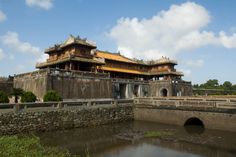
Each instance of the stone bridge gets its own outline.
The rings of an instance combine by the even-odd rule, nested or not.
[[[134,101],[135,106],[134,111],[134,119],[139,120],[151,121],[169,124],[180,125],[182,126],[187,125],[195,125],[193,124],[203,125],[205,128],[232,131],[236,131],[236,98],[226,98],[196,97],[169,97],[157,98],[151,97],[153,98],[136,98]]]

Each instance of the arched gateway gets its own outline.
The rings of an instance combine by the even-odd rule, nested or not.
[[[160,96],[165,97],[169,96],[168,95],[168,90],[166,88],[162,88],[160,91]]]

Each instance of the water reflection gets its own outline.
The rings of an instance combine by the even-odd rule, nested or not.
[[[204,127],[205,127],[202,121],[199,119],[195,117],[193,117],[189,119],[185,122],[184,127],[186,128],[184,129],[188,132],[186,133],[193,134],[201,134],[203,133],[205,129]]]
[[[129,147],[128,147],[121,151],[114,151],[106,152],[101,155],[98,155],[98,157],[158,157],[156,156],[163,157],[199,157],[201,156],[192,154],[188,153],[185,153],[169,149],[161,147],[158,147],[154,145],[144,143],[142,144],[136,145]]]
[[[190,125],[188,126],[184,126],[185,130],[188,134],[199,134],[199,135],[204,133],[205,128],[202,126],[194,125]]]
[[[183,157],[196,156],[219,157],[235,156],[236,152],[236,134],[231,132],[227,132],[208,130],[207,129],[203,132],[199,132],[199,129],[191,128],[190,133],[183,127],[146,122],[136,121],[126,123],[107,125],[97,127],[76,129],[54,132],[44,133],[40,134],[41,142],[47,145],[63,147],[68,149],[73,154],[85,155],[85,151],[88,150],[91,156],[106,157],[134,157],[143,156],[147,157],[166,156],[179,156]],[[174,132],[172,136],[157,138],[145,138],[140,135],[147,131],[151,131]],[[192,133],[193,130],[199,133]]]

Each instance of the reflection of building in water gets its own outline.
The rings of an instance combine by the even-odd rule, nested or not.
[[[118,98],[129,98],[143,96],[175,96],[190,95],[192,94],[191,83],[182,80],[183,73],[176,70],[175,66],[177,62],[164,57],[156,61],[143,61],[134,59],[130,59],[121,55],[120,53],[113,53],[97,50],[95,44],[79,37],[70,36],[64,43],[56,45],[45,50],[45,53],[49,55],[49,57],[46,62],[37,64],[36,67],[44,71],[50,69],[46,75],[49,79],[43,81],[47,81],[47,86],[43,91],[51,89],[56,90],[63,95],[64,98],[94,98],[94,94],[90,91],[95,89],[104,94],[98,97],[101,98],[107,98],[111,97]],[[27,75],[19,75],[15,76],[15,86],[28,90],[32,90],[29,86],[27,88],[22,82]],[[96,81],[106,85],[103,87],[94,84],[95,79]],[[65,90],[74,96],[67,95],[62,90]],[[81,95],[73,94],[78,90],[82,93]],[[33,90],[37,93],[37,87],[33,87]],[[57,79],[55,82],[55,74],[57,74]],[[37,71],[33,77],[37,77]],[[103,79],[107,79],[105,84]],[[38,95],[42,96],[42,92]],[[110,84],[111,88],[107,85]],[[60,89],[57,88],[61,85]],[[76,75],[77,79],[74,79]],[[30,77],[26,78],[30,80]],[[92,80],[91,77],[95,77]],[[40,83],[36,82],[34,83],[38,84]],[[75,86],[78,89],[74,89]]]

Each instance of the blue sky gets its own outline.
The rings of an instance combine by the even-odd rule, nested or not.
[[[177,69],[183,71],[185,75],[184,79],[197,83],[202,83],[209,79],[218,79],[221,83],[224,81],[230,81],[236,85],[236,74],[234,69],[236,66],[236,0],[216,0],[212,1],[200,0],[191,1],[179,0],[128,0],[121,0],[117,1],[113,0],[51,0],[0,0],[0,76],[6,76],[34,70],[35,64],[46,58],[43,55],[44,49],[57,43],[62,42],[67,39],[70,34],[77,35],[84,37],[97,43],[98,49],[114,52],[120,51],[124,55],[141,59],[157,59],[164,55],[178,61]]]

